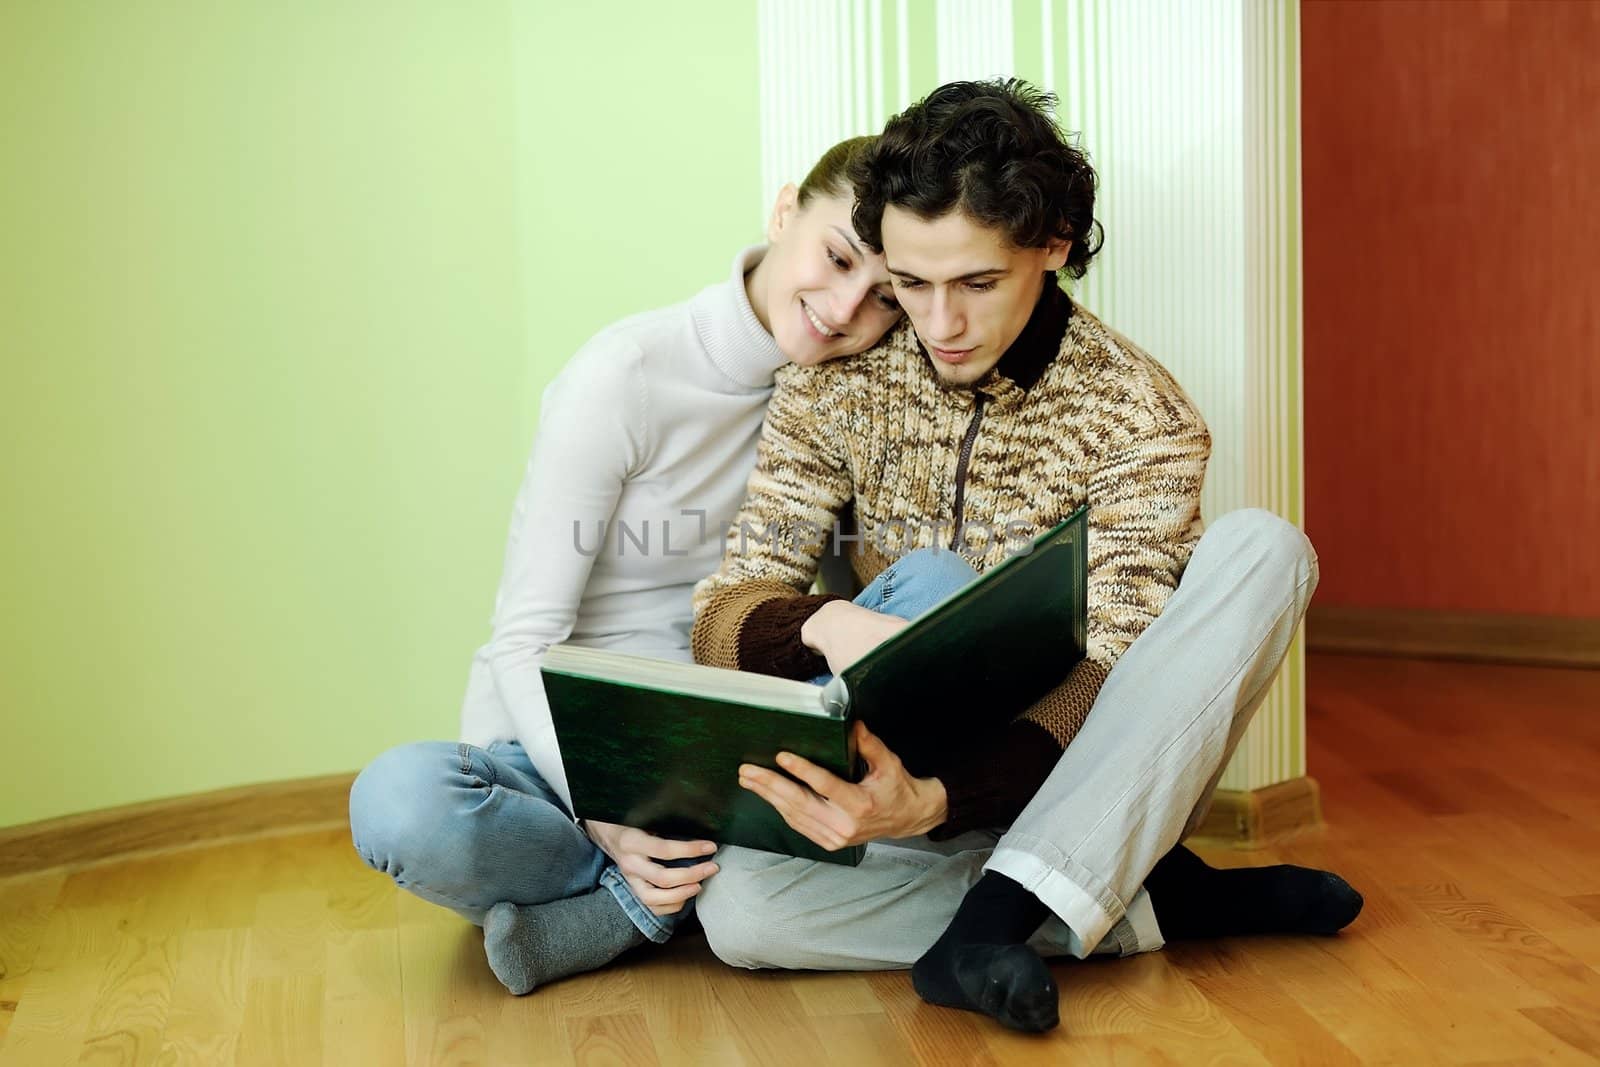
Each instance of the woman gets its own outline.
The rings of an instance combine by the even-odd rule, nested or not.
[[[864,246],[851,229],[848,166],[873,138],[846,140],[825,154],[798,189],[788,185],[778,196],[768,227],[769,245],[740,252],[729,279],[680,304],[629,318],[602,331],[579,351],[544,393],[538,432],[514,510],[491,639],[474,657],[462,713],[462,741],[414,743],[385,752],[360,774],[351,792],[354,846],[366,862],[412,892],[483,925],[490,967],[519,996],[550,980],[600,966],[635,944],[666,941],[715,865],[711,841],[669,841],[626,826],[576,822],[538,670],[545,649],[561,641],[688,661],[692,586],[720,564],[723,528],[741,505],[773,374],[786,361],[807,365],[862,352],[878,341],[901,317],[883,260]]]

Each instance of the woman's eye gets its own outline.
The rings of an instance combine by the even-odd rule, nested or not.
[[[891,297],[880,293],[878,299],[882,307],[887,311],[896,312],[900,310],[898,302]]]
[[[833,266],[842,271],[847,271],[850,265],[832,250],[828,248],[827,255]]]

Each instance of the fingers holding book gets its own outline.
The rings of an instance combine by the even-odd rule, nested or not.
[[[945,820],[947,807],[944,786],[937,778],[917,778],[908,773],[899,758],[859,720],[855,725],[857,749],[869,770],[859,783],[849,782],[808,760],[788,752],[779,753],[775,760],[787,775],[752,764],[740,765],[740,784],[772,805],[792,829],[829,851],[880,839],[916,836],[935,827]]]
[[[633,827],[585,820],[583,826],[589,837],[614,861],[638,900],[658,916],[673,914],[681,910],[686,902],[699,893],[702,882],[719,869],[714,861],[690,862],[713,854],[717,846],[712,842],[700,840],[683,841],[659,837]]]

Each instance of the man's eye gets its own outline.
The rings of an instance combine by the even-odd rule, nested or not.
[[[991,281],[975,282],[968,283],[969,290],[976,292],[986,292],[992,290],[995,286],[995,282]]]

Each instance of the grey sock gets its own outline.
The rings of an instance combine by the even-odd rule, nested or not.
[[[609,891],[603,888],[583,895],[537,905],[496,904],[488,913],[484,927],[486,954],[493,973],[514,995],[524,995],[548,981],[599,968],[626,950],[646,940]]]

